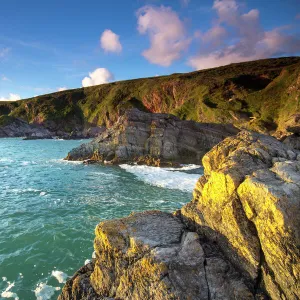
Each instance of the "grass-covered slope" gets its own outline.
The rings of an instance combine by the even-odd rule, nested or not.
[[[300,57],[288,57],[284,58],[268,59],[236,64],[184,74],[130,80],[117,82],[90,87],[54,93],[20,101],[13,104],[0,104],[0,114],[6,114],[32,122],[44,124],[48,127],[58,127],[71,131],[75,126],[80,127],[91,125],[111,125],[126,108],[135,107],[153,112],[165,112],[175,114],[181,118],[203,122],[229,123],[261,131],[284,130],[286,121],[294,114],[300,111],[300,101],[299,97],[300,85]],[[9,111],[5,110],[4,105],[9,106]]]

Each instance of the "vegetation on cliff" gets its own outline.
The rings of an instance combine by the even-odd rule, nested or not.
[[[300,57],[294,57],[270,59],[234,64],[222,67],[181,74],[123,81],[54,93],[11,103],[0,103],[0,115],[8,115],[24,119],[30,123],[37,123],[42,124],[49,129],[54,126],[70,132],[75,127],[81,128],[91,125],[112,125],[125,109],[133,107],[153,112],[171,113],[183,119],[205,122],[218,123],[230,123],[263,132],[269,132],[274,130],[285,131],[286,125],[291,116],[300,110],[299,92],[300,88]]]

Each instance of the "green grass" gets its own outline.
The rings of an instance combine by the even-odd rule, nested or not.
[[[153,112],[173,113],[182,119],[193,120],[201,122],[226,123],[232,123],[238,126],[250,128],[262,131],[277,128],[284,128],[284,121],[291,115],[299,110],[299,99],[297,89],[291,92],[287,92],[290,86],[297,84],[300,70],[300,57],[288,57],[287,58],[269,59],[229,65],[222,67],[198,71],[190,73],[123,81],[55,93],[15,102],[12,107],[0,109],[0,115],[8,115],[21,118],[30,122],[48,123],[52,122],[69,129],[75,126],[84,126],[88,124],[101,125],[109,125],[116,121],[125,109],[132,107]],[[298,97],[298,101],[294,100]]]

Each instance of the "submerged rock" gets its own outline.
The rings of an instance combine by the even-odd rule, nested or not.
[[[91,142],[74,149],[69,153],[66,159],[71,160],[85,160],[89,159],[116,163],[137,161],[144,164],[161,166],[161,164],[181,162],[182,163],[200,163],[204,154],[226,137],[236,134],[240,131],[231,125],[211,124],[192,122],[194,121],[183,121],[172,115],[166,114],[155,114],[143,112],[136,109],[130,109],[124,114],[113,127],[108,129]]]
[[[295,300],[300,299],[300,154],[272,137],[250,132],[244,131],[233,137],[229,137],[215,147],[203,157],[204,175],[199,180],[195,188],[193,200],[174,214],[155,211],[133,214],[126,218],[102,222],[97,227],[94,245],[96,257],[92,263],[81,269],[66,284],[59,299],[233,299],[284,299]]]

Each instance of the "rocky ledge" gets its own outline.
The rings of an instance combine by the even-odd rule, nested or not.
[[[288,299],[295,300],[300,298],[300,154],[273,138],[255,133],[243,131],[236,136],[226,138],[203,157],[204,175],[199,180],[194,191],[193,200],[180,210],[172,214],[155,211],[133,214],[126,218],[102,222],[97,226],[94,244],[96,258],[90,263],[79,270],[66,284],[59,299],[233,299]]]
[[[115,163],[136,161],[142,164],[155,165],[162,165],[165,163],[175,163],[180,161],[182,163],[200,163],[204,154],[226,137],[236,134],[239,130],[232,125],[228,125],[199,123],[191,121],[183,121],[173,115],[167,114],[155,114],[143,112],[136,109],[126,110],[124,115],[119,118],[115,125],[105,131],[91,142],[74,149],[68,155],[66,160],[86,160]]]

